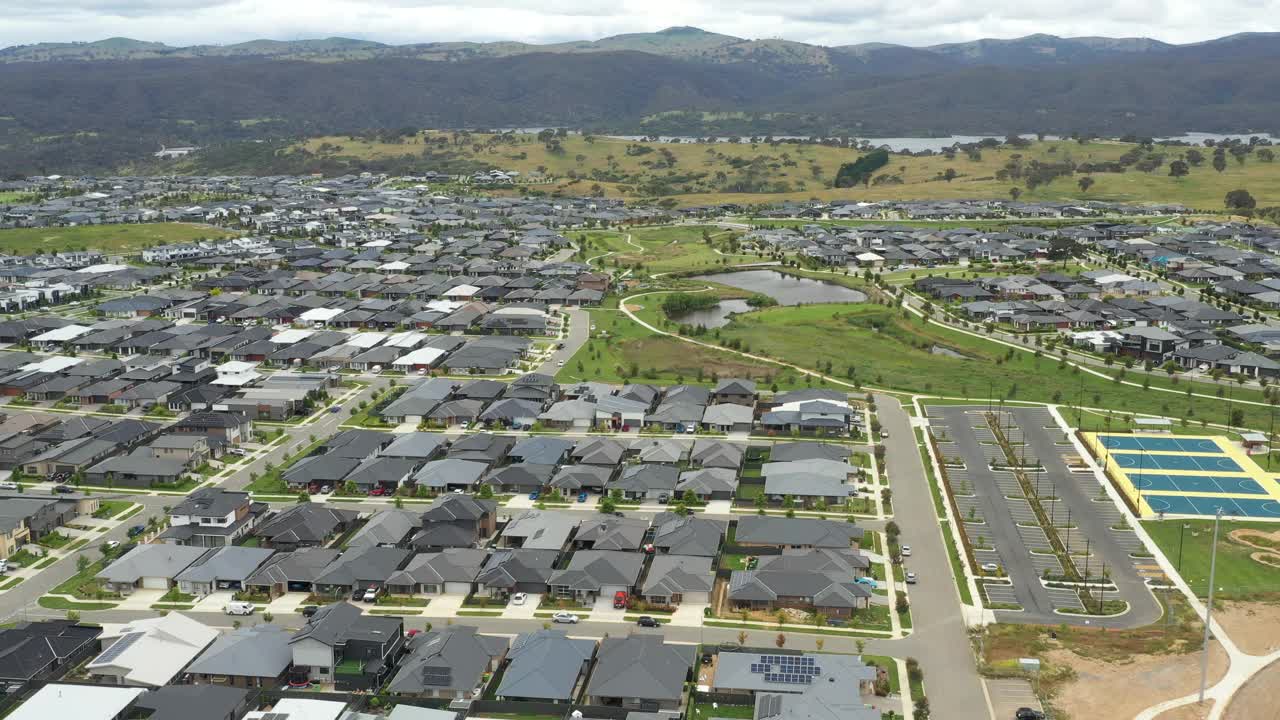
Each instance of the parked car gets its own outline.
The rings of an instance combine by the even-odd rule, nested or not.
[[[0,490],[9,490],[11,491],[20,489],[17,483],[10,481],[2,481],[0,484]]]
[[[365,590],[362,596],[362,599],[364,602],[371,603],[376,601],[378,595],[378,591],[374,588],[370,588]]]
[[[661,626],[658,620],[650,616],[645,615],[639,617],[637,620],[637,625],[641,627],[645,627],[656,628]]]
[[[247,453],[246,449],[234,447],[227,450],[226,453],[230,455],[241,456],[245,456]]]
[[[121,544],[120,541],[110,540],[104,543],[104,547],[109,551],[113,551],[119,548]]]
[[[1021,707],[1016,710],[1014,718],[1016,720],[1045,720],[1046,714],[1042,712],[1029,707]]]
[[[309,605],[307,606],[303,606],[300,610],[300,614],[304,617],[310,618],[315,615],[318,611],[320,607],[313,605]]]
[[[231,601],[224,608],[224,613],[228,615],[240,615],[245,616],[252,615],[255,609],[253,603],[241,601]]]
[[[588,497],[588,493],[585,491],[581,491],[577,497],[577,502],[581,503],[585,503]]]
[[[145,526],[141,525],[136,525],[131,527],[127,532],[128,537],[132,538],[136,537],[145,533]]]
[[[917,575],[913,572],[907,572],[905,575],[905,580],[907,584],[916,584],[917,580]]]
[[[873,578],[865,576],[856,579],[855,582],[859,584],[865,585],[873,589],[877,587],[877,581]]]
[[[663,492],[659,494],[657,499],[659,504],[667,504],[670,499],[669,493]]]
[[[985,563],[980,566],[981,570],[988,573],[998,573],[1000,569],[999,565],[995,563]]]
[[[579,617],[573,613],[565,611],[560,611],[553,614],[552,619],[553,623],[576,624],[579,622]]]
[[[518,606],[524,605],[527,600],[527,594],[523,592],[518,592],[513,594],[511,600],[511,604]]]
[[[329,408],[329,412],[332,414],[336,414],[340,412],[340,408],[338,406],[334,405]]]
[[[53,492],[59,494],[69,494],[77,492],[75,489],[69,486],[65,485],[58,485],[53,488]]]
[[[626,609],[628,602],[628,594],[624,591],[619,590],[615,594],[613,600],[613,607],[616,609]]]
[[[557,362],[557,366],[560,367],[564,367],[565,365],[565,360],[562,359]]]
[[[910,557],[912,553],[910,545],[901,545],[901,555],[904,557]]]
[[[325,484],[320,489],[320,494],[329,494],[333,492],[332,486]]]
[[[701,658],[701,665],[710,665],[713,661],[713,657],[712,653],[702,653]]]
[[[384,493],[384,489],[380,486],[376,486],[371,489],[370,494],[372,496],[382,496]]]
[[[353,601],[357,601],[361,600],[364,591],[363,591],[357,587],[353,590],[351,598]]]
[[[540,490],[535,490],[530,492],[528,498],[531,500],[538,500],[540,496]]]

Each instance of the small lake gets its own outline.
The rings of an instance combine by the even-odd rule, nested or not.
[[[715,283],[769,296],[776,300],[779,305],[790,306],[804,304],[835,303],[859,303],[867,301],[865,293],[839,285],[818,280],[788,275],[771,270],[751,270],[738,272],[708,274],[693,277],[692,279]],[[726,326],[732,314],[748,312],[752,310],[745,300],[724,300],[716,307],[686,314],[673,320],[683,324],[715,328]]]

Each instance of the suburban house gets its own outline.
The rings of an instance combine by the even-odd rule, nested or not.
[[[227,546],[208,551],[175,577],[180,592],[201,597],[223,590],[239,591],[245,589],[246,582],[276,551],[267,549],[237,546]]]
[[[620,475],[613,479],[606,488],[611,494],[616,488],[627,500],[661,500],[665,494],[668,499],[674,495],[680,472],[678,467],[666,464],[642,463],[640,464],[626,465]]]
[[[487,551],[471,548],[447,548],[438,552],[420,553],[413,556],[405,567],[389,576],[385,584],[389,592],[398,595],[413,595],[418,594],[435,595],[448,594],[465,596],[472,592],[476,579],[488,558]]]
[[[596,598],[612,598],[617,592],[625,592],[628,596],[633,593],[645,564],[644,554],[609,550],[578,550],[571,557],[568,566],[553,573],[548,582],[551,594],[559,598],[572,598],[585,605],[594,602]]]
[[[166,544],[141,544],[117,559],[95,576],[107,589],[128,595],[138,589],[153,590],[168,590],[174,586],[176,577],[193,564],[216,551],[200,547],[188,547]]]
[[[348,529],[358,516],[356,511],[332,508],[320,503],[300,503],[270,517],[258,527],[254,534],[260,538],[263,547],[287,551],[305,547],[323,546]]]
[[[389,578],[406,565],[413,554],[412,550],[368,545],[357,548],[349,548],[320,573],[314,584],[316,592],[341,596],[349,595],[361,590],[381,590]]]
[[[277,688],[286,684],[289,670],[292,664],[292,652],[288,642],[293,634],[278,625],[264,623],[224,633],[185,669],[186,681],[195,684],[208,684],[244,688]]]
[[[508,650],[509,640],[505,637],[481,635],[474,626],[452,625],[437,631],[430,631],[413,636],[408,645],[409,653],[402,661],[399,669],[388,685],[387,693],[460,700],[470,700],[484,691],[486,675],[497,670]]]
[[[438,550],[448,548],[464,548],[473,547],[492,536],[496,528],[496,501],[475,498],[469,495],[451,493],[437,497],[421,516],[421,530],[409,541],[413,547],[420,550]]]
[[[560,551],[566,548],[570,538],[579,524],[579,518],[572,513],[540,510],[527,510],[513,517],[499,536],[499,546],[505,548],[543,549]]]
[[[857,549],[863,535],[862,529],[853,524],[828,520],[789,518],[771,516],[747,515],[738,518],[734,544],[747,547],[775,547],[781,549],[805,549],[810,548]]]
[[[726,378],[720,380],[710,393],[710,402],[714,404],[727,403],[748,406],[754,406],[757,395],[756,383],[750,380],[734,378]]]
[[[611,516],[605,516],[582,521],[574,538],[573,545],[575,549],[615,550],[635,552],[640,549],[650,525],[649,521],[637,518],[622,518]]]
[[[666,555],[656,555],[652,560],[639,594],[648,602],[660,605],[676,605],[684,603],[708,604],[715,579],[712,557],[700,556]]]
[[[695,646],[667,644],[661,635],[635,634],[624,637],[605,637],[600,644],[596,662],[587,687],[588,701],[592,704],[630,708],[646,712],[681,709],[685,683],[689,676],[696,650]]]
[[[387,616],[365,615],[356,607],[344,601],[321,607],[289,641],[292,652],[293,671],[320,683],[334,683],[343,688],[364,689],[379,686],[394,669],[405,642],[402,618]]]
[[[174,611],[167,615],[139,620],[104,631],[100,638],[104,651],[85,666],[85,672],[99,683],[158,688],[169,684],[219,636],[219,631]]]
[[[334,560],[341,554],[341,550],[318,547],[305,547],[291,552],[278,552],[259,568],[257,572],[246,581],[246,589],[251,592],[264,595],[273,600],[287,592],[312,593],[315,581]]]
[[[559,549],[499,549],[490,554],[476,580],[476,595],[482,597],[505,598],[517,592],[536,593],[545,593],[560,553]]]
[[[725,529],[724,521],[711,520],[693,515],[682,516],[675,513],[661,513],[652,519],[654,531],[651,542],[657,553],[664,554],[707,557],[712,558],[718,556]]]
[[[49,620],[37,622],[21,622],[0,631],[0,681],[8,686],[23,687],[32,682],[46,682],[59,679],[67,672],[95,653],[102,628],[83,625],[66,620]]]
[[[158,537],[161,542],[173,544],[200,547],[223,547],[231,544],[250,533],[269,512],[268,504],[251,501],[248,493],[229,491],[218,488],[201,488],[189,494],[184,500],[169,510],[169,527]]]
[[[853,551],[820,550],[787,550],[781,555],[760,557],[756,570],[734,570],[730,576],[727,600],[733,608],[771,612],[784,607],[811,611],[833,617],[849,617],[854,610],[868,607],[872,593],[867,587],[854,581],[865,574],[869,564],[865,556]]]
[[[596,651],[596,641],[583,638],[569,638],[565,630],[545,629],[518,635],[507,652],[506,665],[495,695],[499,700],[571,703],[575,699]]]

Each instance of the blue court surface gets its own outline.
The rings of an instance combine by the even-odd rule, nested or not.
[[[1141,497],[1153,511],[1181,515],[1199,515],[1212,516],[1220,506],[1225,515],[1243,517],[1280,518],[1280,503],[1273,499],[1250,499],[1219,497],[1198,497],[1179,495],[1145,494]]]
[[[1214,440],[1203,438],[1146,437],[1126,435],[1099,435],[1104,447],[1109,450],[1143,450],[1149,452],[1190,452],[1223,454],[1224,450]]]
[[[1120,453],[1113,452],[1110,456],[1118,467],[1128,469],[1136,468],[1156,470],[1227,472],[1244,472],[1237,462],[1229,457],[1208,457],[1184,455],[1159,455],[1143,453]]]
[[[1263,495],[1269,494],[1256,480],[1246,477],[1212,476],[1195,475],[1135,474],[1126,475],[1131,483],[1145,493],[1149,491],[1164,491],[1188,493],[1238,494]]]

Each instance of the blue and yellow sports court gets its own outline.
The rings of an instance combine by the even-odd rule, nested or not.
[[[1184,516],[1213,516],[1220,507],[1226,516],[1280,520],[1280,474],[1274,475],[1256,464],[1241,447],[1222,436],[1159,436],[1124,434],[1082,433],[1085,442],[1111,477],[1115,479],[1144,517],[1160,514]]]

